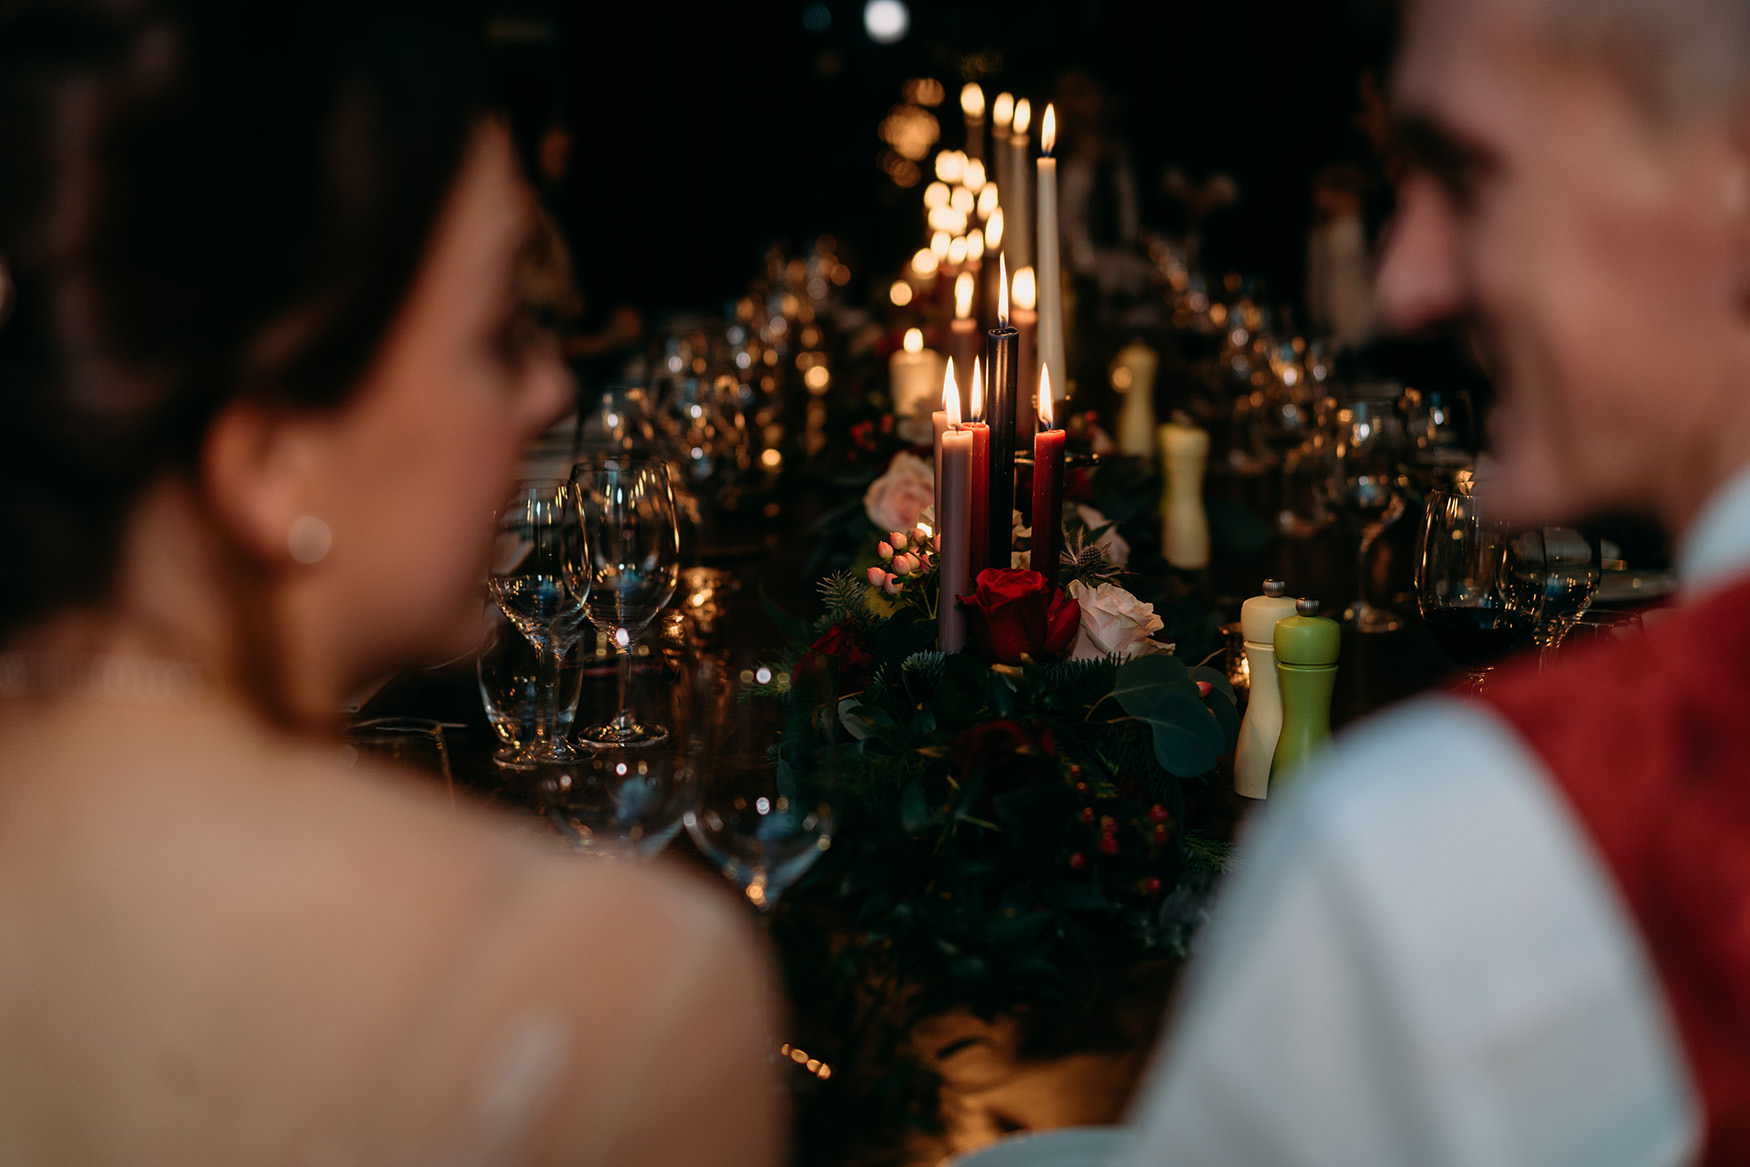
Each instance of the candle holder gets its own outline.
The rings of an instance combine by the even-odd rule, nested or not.
[[[1245,640],[1243,626],[1239,621],[1221,625],[1219,631],[1221,637],[1224,672],[1234,689],[1236,697],[1242,699],[1249,697],[1250,685],[1250,667],[1245,652]]]

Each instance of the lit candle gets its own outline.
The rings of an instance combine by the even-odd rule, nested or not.
[[[940,507],[936,515],[939,572],[938,625],[939,648],[946,653],[959,651],[966,641],[966,618],[957,597],[970,591],[970,545],[974,534],[970,526],[970,483],[974,437],[961,427],[958,391],[951,380],[944,385],[944,401],[948,424],[942,435],[940,446]]]
[[[984,568],[990,566],[987,532],[989,523],[988,502],[989,498],[990,429],[984,418],[984,381],[979,361],[976,355],[973,360],[970,396],[969,420],[961,427],[973,437],[970,485],[970,559],[969,578],[974,581]],[[1007,567],[1008,562],[996,566]]]
[[[1003,250],[1003,241],[1006,230],[1006,214],[998,207],[986,223],[983,240],[986,253],[993,256]],[[996,304],[998,297],[996,284],[1000,277],[999,265],[993,262],[982,274],[980,288],[980,305],[986,311]]]
[[[1040,431],[1035,434],[1032,512],[1032,567],[1046,577],[1048,585],[1055,586],[1062,543],[1062,505],[1066,432],[1053,426],[1052,398],[1049,367],[1041,367],[1037,400]]]
[[[1030,136],[1031,106],[1024,97],[1015,103],[1010,141],[1009,168],[997,177],[1003,198],[1007,204],[1011,228],[1011,244],[1008,251],[1014,269],[1033,266],[1034,222],[1032,211],[1031,141]]]
[[[991,431],[988,512],[988,551],[986,561],[994,567],[1009,564],[1012,547],[1012,515],[1014,499],[1014,461],[1016,442],[1016,365],[1018,334],[1009,322],[1009,312],[1006,257],[998,258],[1001,277],[999,288],[998,326],[986,333],[987,419]]]
[[[1042,156],[1037,160],[1038,204],[1038,351],[1041,365],[1050,369],[1054,396],[1061,401],[1068,390],[1064,362],[1064,324],[1059,256],[1056,159],[1052,155],[1055,147],[1056,125],[1054,106],[1047,105],[1042,128]]]
[[[924,347],[922,330],[911,328],[905,332],[901,349],[893,353],[890,359],[890,391],[895,415],[899,417],[920,416],[929,409],[930,402],[935,397],[943,375],[942,355]]]
[[[965,119],[966,137],[966,158],[971,159],[983,159],[985,99],[982,89],[978,84],[969,82],[962,88],[961,105]]]
[[[950,321],[948,353],[963,377],[969,375],[975,353],[978,324],[972,317],[972,305],[975,288],[975,277],[970,271],[962,271],[956,278],[954,284],[954,318]],[[970,384],[961,384],[962,393],[970,394]]]
[[[1036,343],[1036,287],[1033,270],[1029,267],[1022,267],[1012,276],[1012,322],[1019,335],[1017,367],[1017,384],[1036,385],[1038,378]],[[1017,401],[1016,423],[1018,434],[1032,433],[1036,425],[1033,397],[1029,394]]]
[[[948,428],[947,400],[955,385],[953,362],[950,356],[945,367],[942,393],[943,409],[933,411],[932,416],[934,460],[934,487],[933,508],[937,518],[936,527],[940,530],[942,507],[942,445],[944,436]]]

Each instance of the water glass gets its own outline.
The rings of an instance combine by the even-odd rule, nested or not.
[[[348,726],[344,734],[350,754],[349,759],[355,762],[360,755],[371,755],[403,768],[410,769],[441,780],[454,805],[454,788],[443,724],[432,720],[407,717],[387,717],[357,721]]]
[[[1633,641],[1643,634],[1644,626],[1641,616],[1636,612],[1612,609],[1589,609],[1575,618],[1560,646],[1564,656],[1568,651],[1583,649],[1589,645]]]
[[[517,768],[517,757],[534,744],[542,655],[496,607],[489,613],[491,623],[476,662],[476,678],[487,720],[501,746],[492,757],[500,767]],[[555,706],[555,731],[561,739],[568,738],[581,693],[584,663],[575,648],[567,652],[559,664]]]
[[[1383,633],[1397,630],[1401,625],[1394,611],[1371,604],[1366,596],[1370,553],[1382,530],[1400,514],[1403,503],[1405,434],[1395,401],[1363,398],[1339,409],[1329,464],[1329,498],[1335,508],[1363,524],[1357,552],[1359,596],[1344,614],[1359,633]]]
[[[1547,661],[1552,658],[1577,619],[1589,609],[1602,580],[1602,551],[1598,534],[1564,527],[1544,527],[1541,532],[1544,560],[1545,595],[1535,637]]]

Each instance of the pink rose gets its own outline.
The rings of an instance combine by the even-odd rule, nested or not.
[[[890,532],[909,532],[914,528],[923,510],[933,504],[934,492],[933,462],[904,451],[895,455],[885,474],[872,483],[865,494],[864,505],[870,519],[879,530]],[[901,544],[894,542],[895,550],[902,550]]]

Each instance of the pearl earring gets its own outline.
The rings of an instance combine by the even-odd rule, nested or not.
[[[303,565],[311,565],[319,562],[326,557],[332,546],[332,531],[321,518],[305,514],[294,520],[288,531],[288,546],[292,560]]]

